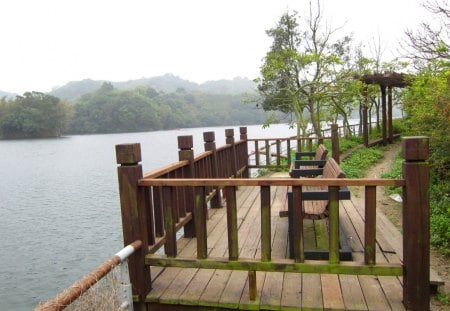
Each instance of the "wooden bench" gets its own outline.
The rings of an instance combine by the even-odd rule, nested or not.
[[[317,226],[324,228],[321,234],[327,236],[326,229],[326,219],[328,216],[329,192],[327,186],[321,186],[315,187],[305,185],[302,189],[302,200],[301,205],[304,221],[304,231],[306,223],[311,222],[315,228],[316,241],[318,233]],[[305,176],[318,176],[315,178],[344,178],[345,174],[338,164],[333,158],[327,159],[323,168],[302,168],[301,170]],[[292,191],[288,191],[288,210],[280,211],[279,214],[281,217],[288,216],[289,218],[288,224],[289,228],[289,242],[293,239],[293,232],[292,228],[293,224],[294,205],[293,200]],[[328,260],[329,253],[327,249],[307,249],[307,244],[305,240],[305,248],[304,253],[305,259]],[[346,235],[342,229],[340,231],[340,249],[339,254],[340,260],[352,260],[352,252],[347,242]],[[350,190],[345,186],[340,188],[338,196],[339,200],[350,200]],[[293,258],[294,254],[293,243],[289,243],[290,258]]]
[[[318,169],[323,168],[326,162],[326,158],[328,153],[328,149],[322,144],[319,144],[315,152],[296,152],[296,160],[292,164],[290,168],[289,175],[294,178],[304,177],[308,176],[303,173],[305,169]],[[321,171],[307,171],[316,176],[321,174]],[[314,156],[314,160],[305,160],[302,158],[307,156],[311,157]]]
[[[320,187],[304,186],[302,193],[302,209],[304,218],[309,219],[317,219],[326,218],[328,215],[328,200],[329,198],[328,187]],[[333,158],[328,158],[323,168],[306,168],[301,170],[304,176],[309,176],[316,175],[316,178],[344,178],[345,174]],[[341,187],[339,191],[339,200],[350,200],[350,190],[346,187]],[[289,215],[289,210],[292,206],[292,192],[288,192],[288,211],[284,210],[280,210],[279,214],[281,217],[285,217]]]

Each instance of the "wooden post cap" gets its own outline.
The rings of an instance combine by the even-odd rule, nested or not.
[[[193,137],[192,135],[189,135],[185,136],[178,136],[178,148],[184,150],[192,149],[193,147]]]
[[[215,140],[215,132],[213,131],[207,131],[209,132],[204,132],[203,135],[204,142],[214,142]]]
[[[234,137],[234,129],[225,129],[225,136],[228,137]]]
[[[131,164],[135,164],[141,161],[141,148],[139,143],[134,143],[132,144],[120,144],[115,146],[116,154],[116,160],[117,164],[123,164],[127,165]]]
[[[407,161],[424,161],[428,159],[429,155],[429,138],[425,136],[415,136],[413,137],[404,137],[402,141],[402,146],[403,158]]]
[[[331,123],[331,130],[333,131],[337,131],[338,129],[338,124],[333,123],[332,125]]]
[[[239,130],[240,130],[240,134],[247,134],[247,127],[240,127]]]

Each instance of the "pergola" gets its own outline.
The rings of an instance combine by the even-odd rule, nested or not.
[[[383,145],[393,142],[392,111],[392,88],[395,87],[403,88],[410,84],[408,77],[408,75],[394,72],[390,72],[386,73],[377,73],[364,75],[358,78],[366,84],[378,84],[380,87],[382,103],[382,141]],[[368,138],[368,124],[367,105],[363,105],[363,135],[364,143],[367,147],[369,143]],[[366,90],[365,95],[367,104],[367,92]],[[387,96],[387,102],[386,99],[386,94]]]

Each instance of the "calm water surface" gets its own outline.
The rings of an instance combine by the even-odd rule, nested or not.
[[[176,137],[180,135],[194,135],[194,150],[196,155],[203,150],[202,132],[215,130],[218,147],[225,142],[224,128],[235,128],[235,138],[239,137],[239,127],[215,127],[139,133],[73,136],[56,139],[20,140],[0,141],[0,297],[0,310],[32,310],[38,302],[47,300],[99,265],[123,247],[114,146],[121,143],[141,143],[144,172],[176,161],[178,156]],[[259,126],[248,126],[248,138],[267,137],[285,137],[296,133],[285,125],[276,125],[264,130]]]

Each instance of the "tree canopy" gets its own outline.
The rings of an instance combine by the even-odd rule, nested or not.
[[[18,96],[14,99],[8,99],[3,98],[0,102],[0,136],[4,138],[25,138],[48,137],[57,137],[62,135],[66,127],[69,116],[69,110],[66,104],[62,102],[56,97],[38,92],[26,92],[22,96]]]
[[[99,90],[85,95],[73,103],[73,117],[67,132],[80,134],[91,133],[99,133],[145,131],[191,127],[228,125],[249,124],[261,124],[267,115],[249,105],[243,105],[244,94],[239,95],[223,94],[212,94],[200,92],[190,92],[180,88],[172,93],[158,92],[149,86],[139,86],[132,89],[124,90],[114,88],[111,83],[104,83]]]
[[[294,114],[299,133],[305,134],[308,122],[310,122],[315,133],[321,133],[321,122],[336,114],[346,113],[347,109],[340,106],[336,110],[336,105],[344,101],[336,99],[341,98],[344,91],[347,95],[356,88],[350,85],[356,83],[350,71],[348,54],[352,40],[350,36],[345,36],[339,39],[333,39],[337,29],[330,28],[324,20],[320,1],[317,1],[315,8],[310,2],[310,11],[303,17],[299,17],[297,12],[283,14],[275,27],[266,31],[273,41],[271,48],[267,53],[261,68],[261,76],[257,80],[259,93],[262,99],[261,107],[265,110],[272,110]],[[334,100],[330,100],[331,93]],[[334,109],[329,109],[332,104]]]

